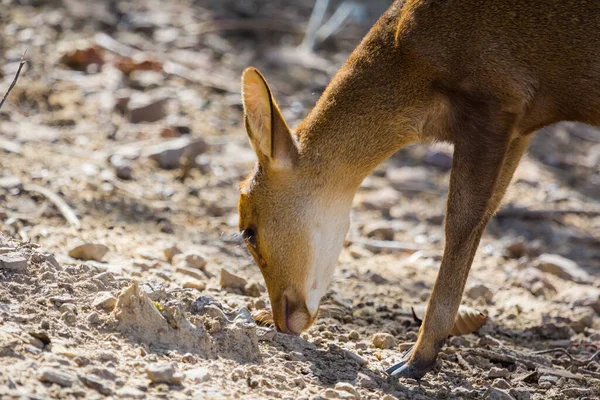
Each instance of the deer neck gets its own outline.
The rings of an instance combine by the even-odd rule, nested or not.
[[[348,60],[332,81],[311,112],[296,129],[305,174],[309,174],[312,181],[334,191],[354,194],[362,181],[379,164],[401,148],[417,139],[411,128],[413,121],[407,110],[413,110],[414,99],[410,99],[411,105],[406,100],[406,77],[402,72],[407,57],[396,45],[394,36],[399,14],[392,9],[384,15],[363,41],[350,56]]]

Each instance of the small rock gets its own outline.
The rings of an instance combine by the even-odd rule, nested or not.
[[[485,346],[493,346],[498,347],[502,346],[502,342],[488,335],[482,336],[479,340],[477,345],[480,347]]]
[[[77,318],[75,314],[73,312],[69,311],[62,313],[61,316],[61,320],[62,320],[69,325],[73,325],[74,324],[77,322]]]
[[[395,231],[392,225],[387,221],[384,220],[380,221],[376,221],[368,224],[364,226],[362,230],[364,235],[367,237],[382,240],[393,240]]]
[[[187,267],[200,270],[204,270],[207,263],[205,257],[201,254],[197,252],[189,252],[173,255],[172,262],[174,265],[185,264]]]
[[[120,389],[116,392],[117,398],[127,398],[140,399],[144,399],[147,397],[146,393],[145,393],[138,389],[130,386],[124,386],[124,387]]]
[[[368,193],[363,196],[360,202],[365,209],[370,210],[377,210],[381,211],[384,215],[388,215],[391,208],[398,204],[401,196],[399,192],[391,187],[387,186],[373,192]]]
[[[424,164],[436,167],[444,171],[450,170],[452,165],[452,159],[453,159],[452,155],[444,151],[434,150],[428,150],[424,156],[423,159]]]
[[[344,391],[350,393],[353,397],[355,399],[360,399],[360,395],[356,388],[351,384],[346,382],[339,382],[335,384],[335,389],[339,391]]]
[[[504,368],[492,367],[488,372],[487,376],[489,377],[487,378],[507,378],[510,376],[510,372],[506,369]]]
[[[152,98],[144,94],[139,94],[141,95],[133,97],[126,103],[126,115],[130,122],[133,123],[149,122],[150,123],[158,121],[166,117],[166,107],[168,100],[167,98]]]
[[[468,297],[475,300],[479,299],[483,299],[488,302],[492,300],[493,296],[493,292],[486,286],[482,284],[475,284],[467,289],[466,293]]]
[[[428,190],[432,188],[432,177],[430,171],[424,167],[402,167],[398,168],[389,168],[386,172],[386,177],[390,180],[391,186],[395,189],[400,191],[405,190]]]
[[[561,389],[561,394],[568,397],[578,398],[582,398],[587,396],[591,396],[594,394],[594,390],[590,388],[576,387],[572,387],[570,388],[566,388],[562,390]]]
[[[175,255],[180,254],[183,252],[175,245],[164,249],[164,254],[167,261],[172,262],[173,259]]]
[[[179,266],[175,268],[176,272],[189,276],[198,280],[202,280],[206,277],[203,274],[194,269]]]
[[[104,256],[109,250],[107,246],[100,244],[86,243],[76,247],[69,251],[68,255],[73,258],[81,260],[88,261],[92,260],[95,261],[100,262]]]
[[[372,252],[359,245],[354,244],[350,246],[349,245],[348,250],[351,256],[355,259],[365,258],[369,258],[373,256]]]
[[[349,333],[348,338],[353,341],[354,341],[358,340],[360,336],[358,332],[355,330],[353,330]]]
[[[493,381],[495,382],[492,383],[492,387],[499,389],[510,389],[511,387],[511,385],[504,379],[500,378]]]
[[[19,178],[15,176],[3,176],[5,177],[0,177],[0,188],[2,188],[8,190],[20,187],[22,183],[20,179],[21,178]]]
[[[577,282],[586,283],[591,281],[591,278],[588,273],[584,270],[575,262],[559,255],[553,254],[543,254],[539,256],[537,264],[535,266],[542,271],[548,273],[555,275],[563,279]]]
[[[109,312],[113,310],[118,300],[109,292],[99,292],[96,296],[92,304],[93,307],[103,309]]]
[[[143,89],[154,88],[158,87],[163,83],[164,79],[163,74],[159,72],[155,71],[134,70],[130,73],[129,78],[131,87],[137,89]]]
[[[379,348],[384,349],[388,349],[392,348],[396,345],[396,341],[395,338],[391,335],[392,334],[379,332],[373,335],[373,339],[372,342],[373,346]]]
[[[245,279],[234,274],[222,267],[220,277],[220,284],[223,289],[244,289],[247,283]]]
[[[517,400],[530,400],[531,395],[530,395],[529,391],[525,388],[513,388],[509,390],[509,394],[512,396]]]
[[[74,384],[76,380],[75,376],[69,373],[52,368],[46,367],[42,367],[39,371],[38,375],[38,379],[42,382],[54,383],[64,387],[70,387]]]
[[[194,141],[187,137],[181,137],[148,147],[143,152],[143,156],[147,157],[157,162],[160,168],[167,169],[175,169],[179,167],[181,162],[181,158],[184,157],[193,162],[197,156],[203,153],[208,149],[208,145],[202,139],[196,138]]]
[[[244,294],[251,297],[260,297],[261,295],[262,289],[262,285],[261,285],[257,282],[249,282],[244,288]]]
[[[109,385],[105,382],[98,378],[92,375],[81,375],[79,377],[82,383],[86,386],[106,396],[111,395],[113,391]]]
[[[356,375],[356,381],[358,386],[367,389],[374,389],[379,388],[379,386],[377,382],[369,376],[364,373],[360,372],[359,371]]]
[[[185,377],[190,380],[191,380],[196,383],[200,383],[205,382],[210,379],[210,374],[208,368],[200,367],[196,368],[195,368],[185,371]]]
[[[146,373],[149,379],[154,383],[164,383],[174,385],[180,385],[183,379],[183,375],[176,371],[174,363],[156,363],[154,364],[150,364],[146,369]]]
[[[205,290],[206,286],[207,285],[203,282],[198,281],[194,280],[188,280],[183,283],[183,288],[187,288],[201,290],[199,291]]]
[[[0,269],[8,270],[13,271],[19,272],[23,272],[27,270],[27,259],[21,254],[17,252],[10,252],[8,253],[0,254]]]
[[[505,253],[507,257],[514,259],[518,259],[526,255],[528,251],[526,243],[522,240],[518,240],[508,244],[505,248]]]
[[[484,393],[484,398],[490,400],[515,400],[509,393],[503,390],[497,388],[491,387]]]

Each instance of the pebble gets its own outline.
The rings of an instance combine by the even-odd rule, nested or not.
[[[247,283],[245,279],[234,274],[222,267],[220,275],[220,284],[223,289],[244,289]]]
[[[205,256],[197,252],[192,251],[174,255],[171,262],[175,265],[184,265],[189,268],[201,270],[204,270],[207,263]]]
[[[208,368],[200,367],[196,368],[190,369],[184,372],[186,378],[195,382],[196,383],[201,383],[206,381],[210,379],[210,374]]]
[[[176,246],[174,245],[170,247],[164,249],[164,255],[168,262],[172,263],[172,261],[175,255],[181,254],[183,252]]]
[[[351,398],[357,399],[359,400],[361,397],[359,393],[355,387],[351,384],[346,382],[339,382],[335,384],[335,389],[339,391],[343,391],[349,393],[354,397]]]
[[[580,397],[590,396],[594,395],[594,390],[590,388],[576,387],[570,387],[572,388],[568,388],[562,389],[560,393],[567,397],[582,398]]]
[[[363,388],[368,389],[374,389],[379,388],[379,386],[377,382],[372,378],[364,373],[360,372],[358,372],[356,376],[356,379],[357,385]]]
[[[453,159],[452,155],[445,151],[433,150],[429,149],[426,153],[423,158],[424,164],[432,166],[438,168],[443,171],[447,171],[451,169],[452,163],[452,159]]]
[[[141,94],[136,96],[127,101],[126,108],[126,115],[130,122],[133,123],[149,122],[150,123],[158,121],[162,119],[166,116],[166,106],[168,99],[163,97],[153,99],[149,96],[145,94]]]
[[[194,269],[179,266],[175,268],[176,272],[189,276],[198,280],[202,280],[206,277],[203,274]]]
[[[514,259],[519,259],[527,254],[528,250],[526,243],[522,240],[517,240],[506,245],[505,249],[505,253],[507,257]]]
[[[22,183],[20,179],[21,178],[19,178],[15,176],[3,176],[5,177],[0,177],[0,188],[7,189],[7,190],[16,188],[20,187]]]
[[[103,309],[109,312],[113,310],[117,303],[117,299],[109,292],[99,292],[96,296],[92,303],[92,307]]]
[[[194,280],[188,280],[183,283],[183,288],[196,289],[201,291],[206,289],[206,284],[203,282],[198,281]]]
[[[261,285],[257,282],[250,282],[244,286],[244,294],[251,297],[260,297],[261,295],[262,289],[262,285]]]
[[[493,296],[493,292],[486,286],[482,284],[475,284],[467,289],[466,293],[468,297],[475,300],[479,299],[483,299],[488,302],[492,300]]]
[[[92,375],[80,375],[79,378],[84,385],[106,396],[112,395],[113,391],[108,383]]]
[[[491,387],[484,393],[484,398],[490,400],[515,400],[509,393],[503,390],[497,388]]]
[[[364,195],[362,198],[361,203],[364,208],[368,210],[377,210],[382,211],[385,215],[389,214],[390,209],[396,205],[397,205],[401,197],[400,192],[391,187],[386,186],[386,187],[377,190]]]
[[[176,371],[175,364],[173,363],[156,363],[148,365],[146,369],[146,373],[149,379],[154,383],[164,383],[174,385],[180,385],[183,379],[183,375]]]
[[[396,341],[395,338],[391,335],[392,334],[379,332],[373,335],[372,343],[374,347],[380,348],[383,349],[388,349],[392,348],[396,345]]]
[[[348,335],[348,339],[354,341],[358,340],[360,336],[358,332],[356,330],[352,330]]]
[[[0,269],[9,270],[19,272],[23,272],[27,270],[27,259],[21,254],[17,252],[10,252],[8,253],[0,254]]]
[[[492,383],[492,387],[500,389],[510,389],[511,387],[511,385],[504,379],[500,378],[493,381],[495,382]]]
[[[157,162],[160,168],[167,169],[174,169],[179,168],[181,160],[183,156],[193,161],[198,155],[206,151],[208,147],[206,143],[203,140],[198,138],[192,141],[189,137],[180,137],[156,145],[150,146],[143,151],[143,155]]]
[[[42,382],[54,383],[64,387],[70,387],[74,384],[76,380],[75,376],[69,373],[52,368],[48,367],[42,367],[38,373],[38,379]]]
[[[531,396],[529,391],[525,388],[513,388],[509,390],[509,394],[515,398],[517,400],[530,400]]]
[[[147,397],[146,393],[145,393],[138,389],[130,386],[124,386],[124,387],[120,389],[116,392],[117,398],[127,398],[140,399],[144,399]]]
[[[588,273],[584,270],[575,262],[559,255],[553,254],[543,254],[538,257],[537,263],[535,266],[542,271],[559,277],[566,280],[584,283],[590,282],[591,278]]]
[[[89,260],[100,262],[104,256],[109,250],[107,246],[100,244],[86,243],[81,245],[77,246],[69,251],[68,255],[73,258],[86,261],[91,261]]]
[[[510,376],[510,372],[507,369],[503,368],[493,367],[488,371],[487,376],[489,378],[507,378]]]

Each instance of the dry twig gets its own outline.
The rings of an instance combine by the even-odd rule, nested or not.
[[[81,227],[80,226],[80,221],[74,212],[62,198],[53,192],[46,188],[39,185],[33,184],[27,184],[22,187],[26,191],[39,193],[45,197],[56,206],[58,210],[69,223],[77,228]]]
[[[24,58],[26,54],[26,50],[21,57],[19,66],[16,73],[14,78],[5,94],[0,102],[0,109],[1,109],[6,99],[16,84],[20,74],[23,67],[26,62]]]
[[[553,353],[561,353],[565,355],[570,359],[571,363],[575,365],[580,366],[586,365],[595,360],[600,354],[600,350],[597,351],[592,355],[586,359],[579,359],[570,354],[566,349],[562,348],[551,348],[553,349],[548,349],[534,352],[532,353],[537,355]]]

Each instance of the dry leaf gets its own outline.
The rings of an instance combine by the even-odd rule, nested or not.
[[[488,316],[471,307],[461,305],[459,308],[454,325],[449,335],[452,336],[458,336],[476,332],[478,330],[485,324]],[[416,315],[414,308],[411,308],[413,318],[419,325],[419,327],[423,320]]]
[[[161,62],[154,60],[147,59],[141,60],[135,60],[129,57],[119,57],[115,62],[115,67],[120,70],[124,73],[128,75],[134,71],[152,71],[163,72],[163,66]]]
[[[73,69],[84,71],[86,71],[89,66],[93,64],[99,65],[99,66],[104,64],[104,62],[101,49],[95,46],[94,46],[83,49],[76,49],[63,55],[61,59],[62,63]]]

